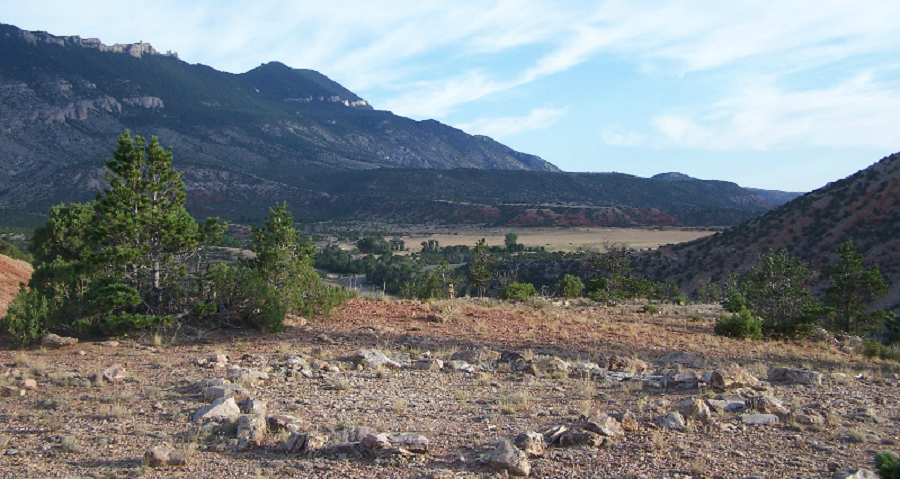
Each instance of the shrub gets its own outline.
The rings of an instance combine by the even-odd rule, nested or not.
[[[658,307],[654,305],[650,304],[645,304],[642,309],[645,313],[653,315],[658,315],[660,311]]]
[[[557,291],[560,297],[570,299],[578,297],[584,289],[584,284],[580,278],[570,274],[566,274],[561,279],[557,285]]]
[[[26,290],[25,286],[20,284],[20,289],[17,295],[9,305],[6,316],[0,323],[0,329],[12,347],[22,347],[37,343],[46,331],[44,325],[49,313],[49,307],[45,296],[34,290]]]
[[[884,360],[890,360],[900,362],[900,347],[894,346],[886,346],[873,340],[864,340],[863,351],[862,351],[865,356],[870,359],[877,357]]]
[[[748,304],[742,295],[738,294],[733,294],[724,301],[722,305],[724,310],[731,313],[738,313],[743,310],[748,309]]]
[[[753,316],[749,310],[745,309],[730,315],[722,314],[717,321],[714,330],[717,335],[740,339],[747,339],[758,340],[762,339],[762,321],[760,318]]]
[[[683,294],[680,294],[672,298],[672,302],[677,305],[682,306],[686,306],[690,304],[690,302],[687,296]]]
[[[532,284],[528,283],[524,283],[512,282],[500,294],[500,298],[505,300],[509,299],[514,300],[522,300],[536,296],[537,292]]]
[[[875,455],[875,459],[876,467],[881,478],[886,479],[900,479],[900,461],[892,454],[888,452],[881,452]]]

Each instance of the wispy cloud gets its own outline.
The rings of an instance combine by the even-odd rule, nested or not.
[[[745,88],[736,96],[720,101],[698,115],[660,115],[653,120],[654,125],[668,144],[714,150],[765,150],[770,148],[803,145],[831,147],[847,147],[870,146],[895,149],[900,145],[900,131],[895,126],[900,123],[900,91],[894,83],[877,81],[871,73],[864,73],[844,82],[827,88],[798,91],[787,91],[765,84]]]
[[[471,133],[500,138],[512,136],[527,131],[543,129],[553,125],[566,115],[566,109],[536,108],[527,115],[519,117],[484,118],[468,124],[458,125],[459,128]]]
[[[614,124],[604,129],[601,133],[601,137],[605,144],[612,146],[632,147],[644,145],[644,137],[636,132],[623,130],[619,124]]]

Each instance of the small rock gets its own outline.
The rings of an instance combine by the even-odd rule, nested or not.
[[[677,389],[688,390],[697,388],[701,377],[694,370],[682,370],[680,371],[670,371],[666,373],[661,382],[664,387],[671,389]]]
[[[546,444],[542,434],[535,432],[525,432],[516,436],[515,441],[515,446],[524,452],[527,456],[532,458],[542,456],[546,448]]]
[[[561,447],[574,447],[579,446],[594,447],[598,447],[603,444],[604,440],[601,435],[591,431],[583,430],[569,430],[562,434],[559,439],[558,442]]]
[[[557,444],[559,439],[568,429],[565,425],[558,425],[545,430],[542,434],[544,437],[546,445],[552,445]]]
[[[686,423],[684,417],[678,412],[673,411],[667,415],[659,418],[657,422],[659,426],[664,429],[679,430],[684,430],[686,427]]]
[[[25,390],[10,386],[0,386],[0,397],[17,397],[24,396],[26,392]]]
[[[144,458],[145,463],[151,467],[156,468],[174,466],[182,466],[186,465],[186,457],[171,447],[166,445],[161,445],[159,446],[155,446],[145,453]]]
[[[679,406],[679,411],[685,418],[706,421],[711,417],[711,412],[708,406],[704,400],[700,398],[686,398]]]
[[[379,351],[372,349],[368,350],[360,350],[350,357],[350,361],[362,364],[371,369],[376,369],[380,367],[393,368],[401,368],[400,364],[392,360]]]
[[[760,396],[751,397],[748,401],[748,406],[753,410],[766,414],[775,414],[782,416],[789,414],[790,410],[784,406],[782,402],[773,396],[765,395],[758,395]]]
[[[273,432],[278,432],[286,430],[294,430],[298,429],[297,422],[298,420],[294,416],[277,414],[267,415],[266,419],[268,426]]]
[[[629,411],[623,414],[620,421],[623,430],[627,432],[637,432],[640,428],[636,418],[635,414]]]
[[[118,347],[120,343],[117,341],[111,340],[109,341],[105,341],[98,343],[100,346],[108,348],[114,348]]]
[[[122,366],[117,364],[109,367],[103,370],[101,374],[104,380],[110,383],[116,383],[125,379],[126,375],[126,369]]]
[[[265,381],[269,379],[269,377],[267,373],[246,368],[232,368],[227,371],[226,377],[234,383],[252,384],[259,381]]]
[[[568,374],[571,365],[559,358],[552,357],[550,358],[542,358],[533,360],[525,370],[527,373],[535,375],[552,373],[557,372]]]
[[[232,384],[222,386],[214,386],[206,388],[203,392],[204,398],[207,402],[211,402],[217,399],[225,397],[233,397],[237,401],[243,401],[249,398],[249,394],[243,387]]]
[[[531,471],[531,466],[525,453],[506,440],[503,440],[490,452],[481,458],[482,462],[491,467],[507,471],[511,474],[518,476],[528,476]]]
[[[247,414],[260,414],[267,415],[267,402],[258,399],[248,398],[245,400],[240,402],[239,405],[242,413]]]
[[[465,361],[469,363],[479,363],[487,361],[492,361],[500,359],[501,354],[495,351],[485,348],[473,349],[461,350],[454,352],[450,359],[453,360],[458,360]]]
[[[240,415],[240,411],[233,397],[215,399],[212,404],[199,409],[191,419],[195,422],[200,422],[204,421],[213,422],[229,422],[234,420]]]
[[[426,318],[427,322],[439,323],[443,324],[448,322],[448,320],[445,316],[436,314],[429,314]]]
[[[583,426],[586,430],[603,436],[612,437],[617,437],[624,436],[624,430],[618,421],[614,418],[606,414],[594,413],[582,419]]]
[[[690,368],[698,368],[702,367],[702,361],[694,355],[690,353],[682,351],[672,351],[657,359],[656,363],[664,365],[671,364],[678,364],[686,366]]]
[[[266,417],[262,414],[248,414],[239,416],[237,425],[238,451],[246,451],[252,447],[261,445],[265,438],[267,427]]]
[[[301,316],[290,314],[285,315],[283,325],[291,327],[301,327],[306,326],[308,322],[307,319]]]
[[[618,371],[641,372],[648,370],[649,366],[645,361],[635,358],[629,358],[618,356],[612,356],[608,362],[608,369]]]
[[[417,454],[424,454],[428,452],[429,446],[429,441],[425,436],[414,433],[395,433],[388,435],[388,439],[392,444],[401,448]]]
[[[62,337],[58,335],[54,334],[49,334],[42,339],[41,344],[44,347],[56,349],[74,345],[74,344],[78,343],[78,339],[70,337]]]
[[[746,414],[741,416],[741,419],[744,424],[751,425],[761,425],[774,424],[779,422],[778,416],[771,414]]]
[[[312,454],[318,452],[325,446],[326,438],[315,434],[302,434],[298,432],[292,432],[284,442],[284,451],[290,454]]]
[[[760,386],[759,380],[752,375],[735,364],[731,365],[716,371],[713,371],[709,379],[709,384],[714,388],[720,390],[724,390],[742,388],[751,388]]]
[[[439,359],[423,358],[416,361],[413,365],[413,369],[427,371],[438,371],[443,369],[444,365],[442,360]]]
[[[332,438],[332,443],[357,442],[361,442],[364,437],[371,434],[377,434],[377,432],[374,428],[362,426],[355,426],[343,429]]]
[[[474,367],[465,361],[459,360],[452,360],[445,363],[445,368],[455,371],[458,371],[470,373],[474,373],[475,371]]]
[[[16,386],[22,389],[31,390],[37,390],[37,382],[33,379],[24,379],[17,382]]]
[[[210,379],[204,379],[198,382],[195,386],[198,389],[203,390],[209,387],[222,386],[231,384],[231,382],[223,378],[212,378]]]
[[[767,375],[770,382],[776,382],[807,385],[821,386],[822,382],[822,375],[817,372],[802,369],[784,368],[773,368],[768,371]]]
[[[865,469],[859,468],[850,468],[841,470],[835,472],[833,478],[836,479],[878,479],[879,476],[873,472]]]

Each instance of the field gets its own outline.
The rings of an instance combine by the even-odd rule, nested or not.
[[[197,330],[186,326],[174,332],[115,338],[116,342],[83,342],[58,350],[0,351],[0,389],[12,396],[0,398],[0,477],[129,477],[488,478],[528,472],[531,477],[717,478],[776,477],[832,478],[835,470],[871,466],[875,451],[897,451],[900,407],[896,401],[900,380],[896,363],[871,362],[853,349],[853,343],[831,337],[812,342],[746,342],[714,336],[712,329],[719,307],[660,305],[661,315],[644,314],[639,303],[604,308],[590,301],[513,303],[486,299],[459,299],[436,302],[354,300],[333,316],[293,322],[283,333],[267,334],[237,330]],[[229,420],[191,420],[216,391],[199,386],[201,380],[231,377],[238,386],[229,394],[264,401],[269,427],[249,443],[238,438],[241,429]],[[499,442],[532,430],[553,441],[544,452],[507,467],[488,459]],[[728,371],[733,363],[763,382],[717,388],[696,379],[710,371]],[[821,383],[765,382],[774,367],[800,368],[820,373]],[[411,433],[427,440],[427,447],[407,448],[372,445],[379,433]],[[168,467],[153,467],[145,452],[167,444],[185,463]],[[587,429],[590,414],[608,414],[623,430],[599,434]],[[295,436],[285,430],[288,426],[312,441],[299,451],[285,452],[285,443]],[[382,366],[356,356],[357,351],[375,349],[393,360]],[[685,401],[711,405],[701,416],[684,407]],[[682,351],[680,362],[665,364],[657,360],[671,351]],[[683,410],[686,423],[668,425],[664,419]],[[552,431],[559,426],[572,430],[553,439]],[[767,424],[749,424],[765,411]],[[112,365],[120,365],[119,374],[103,375]],[[464,357],[471,369],[448,361]]]
[[[448,231],[434,234],[414,234],[403,238],[411,251],[418,251],[422,241],[437,240],[441,246],[462,245],[474,246],[481,238],[486,238],[490,246],[504,246],[505,234],[512,232],[518,234],[518,242],[528,247],[544,247],[549,251],[576,251],[580,249],[601,249],[605,243],[620,243],[636,249],[656,248],[661,245],[682,243],[713,234],[716,231],[691,228],[522,228],[518,229],[493,229]]]

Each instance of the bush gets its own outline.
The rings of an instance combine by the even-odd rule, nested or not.
[[[584,289],[584,284],[580,278],[570,274],[566,274],[561,279],[557,285],[557,291],[559,296],[563,298],[570,299],[578,297]]]
[[[760,318],[753,316],[749,310],[744,309],[741,311],[730,315],[722,314],[717,321],[714,330],[717,335],[740,339],[762,340],[762,321]]]
[[[888,452],[881,452],[875,455],[875,459],[876,467],[881,478],[886,479],[900,479],[900,461],[892,454]]]
[[[18,260],[29,262],[29,263],[33,261],[32,257],[14,245],[4,240],[0,240],[0,254],[7,256],[13,259]]]
[[[675,304],[679,306],[686,306],[690,304],[690,302],[687,296],[683,294],[679,294],[672,298],[672,302]]]
[[[520,300],[524,300],[527,298],[536,297],[537,292],[532,284],[528,283],[524,283],[512,282],[500,294],[500,299]]]
[[[731,313],[738,313],[748,308],[748,304],[742,295],[738,294],[733,294],[726,299],[722,304],[724,310]]]
[[[34,290],[26,290],[25,286],[20,284],[20,289],[17,295],[9,305],[6,316],[0,323],[0,330],[7,339],[12,347],[24,347],[38,342],[45,333],[45,324],[49,311],[49,306],[45,296]]]
[[[642,307],[644,313],[653,315],[657,315],[661,312],[657,306],[651,304],[647,304]]]
[[[890,360],[900,362],[900,347],[894,346],[886,346],[873,340],[864,340],[863,351],[862,351],[865,356],[870,359],[877,357],[884,360]]]

